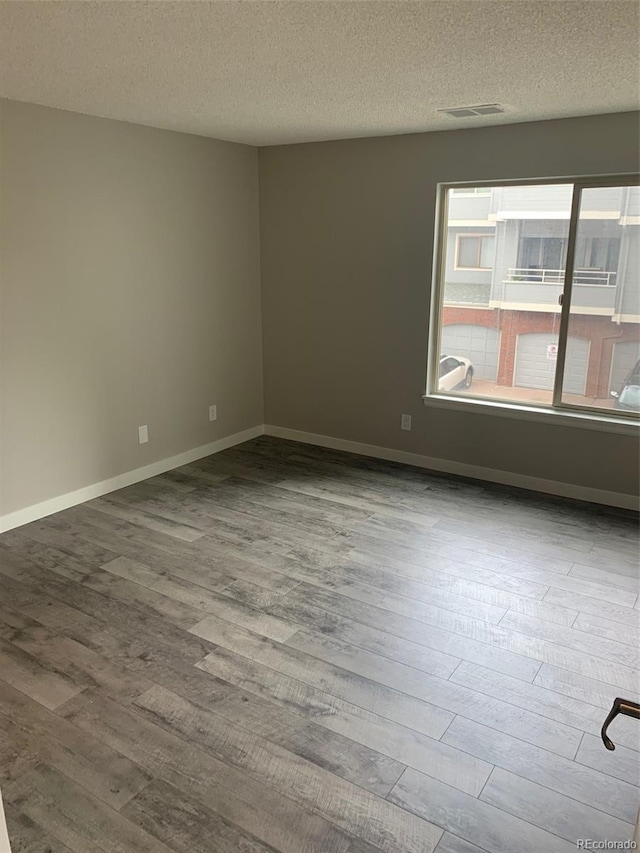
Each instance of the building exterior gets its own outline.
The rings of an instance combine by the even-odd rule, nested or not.
[[[441,352],[469,357],[474,365],[476,378],[492,381],[498,386],[549,389],[553,388],[572,192],[572,185],[532,185],[450,190],[448,208]],[[619,387],[640,356],[640,187],[614,187],[583,190],[577,239],[575,271],[567,348],[564,391],[602,400]]]

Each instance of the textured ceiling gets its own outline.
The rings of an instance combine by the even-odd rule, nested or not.
[[[258,145],[263,145],[456,128],[638,109],[639,103],[639,3],[614,0],[468,0],[375,2],[371,0],[319,0],[207,2],[51,2],[0,1],[0,96],[132,122]],[[456,120],[436,113],[439,108],[498,101],[508,109],[504,115]]]

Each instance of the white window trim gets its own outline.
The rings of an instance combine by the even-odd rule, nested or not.
[[[447,191],[461,185],[443,182],[437,185],[434,245],[428,338],[428,354],[426,392],[422,397],[425,406],[456,411],[505,417],[532,422],[538,422],[634,436],[640,439],[640,418],[610,415],[603,410],[580,408],[563,404],[543,407],[490,399],[454,396],[437,391],[439,362],[440,354],[440,316],[443,305],[446,256],[446,235]],[[636,174],[630,175],[625,173],[606,176],[580,176],[556,178],[527,178],[479,182],[475,185],[465,184],[469,188],[482,183],[492,186],[513,186],[568,183],[589,186],[614,186],[640,183],[640,176]],[[456,262],[458,247],[456,242]]]
[[[456,396],[443,393],[422,395],[425,406],[463,412],[506,417],[514,419],[546,423],[636,436],[640,439],[640,422],[622,417],[613,418],[599,414],[595,409],[593,413],[576,410],[558,409],[513,403],[505,401]]]
[[[458,261],[459,257],[460,244],[460,240],[464,238],[493,238],[495,241],[495,232],[491,232],[475,233],[470,232],[466,233],[457,233],[456,235],[454,257],[454,271],[467,271],[490,272],[493,270],[493,266],[485,267],[476,267],[460,266]],[[480,247],[479,257],[481,257],[482,251],[482,247]]]

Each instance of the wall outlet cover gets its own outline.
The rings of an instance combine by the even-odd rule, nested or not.
[[[411,431],[411,415],[407,414],[401,414],[401,430]]]
[[[217,405],[210,405],[209,408],[209,420],[214,422],[217,418]]]
[[[143,444],[148,442],[148,429],[147,425],[143,425],[138,427],[139,440],[139,444]]]

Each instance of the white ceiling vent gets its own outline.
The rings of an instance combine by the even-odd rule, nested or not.
[[[505,108],[495,102],[494,104],[486,104],[445,109],[439,109],[438,112],[443,113],[454,118],[461,118],[474,116],[491,115],[505,112]]]

